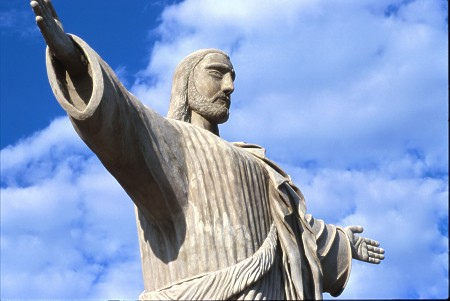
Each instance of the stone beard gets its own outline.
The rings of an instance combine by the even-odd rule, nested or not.
[[[196,112],[200,115],[212,122],[217,122],[215,123],[221,124],[227,121],[229,117],[229,108],[230,102],[223,99],[230,99],[226,94],[220,91],[214,96],[209,99],[199,93],[194,85],[188,85],[188,93],[189,105],[191,110]]]

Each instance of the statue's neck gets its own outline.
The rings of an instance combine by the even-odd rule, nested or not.
[[[219,133],[218,124],[211,123],[211,122],[204,118],[204,117],[193,111],[191,113],[191,124],[195,125],[209,131],[218,136],[220,136]]]

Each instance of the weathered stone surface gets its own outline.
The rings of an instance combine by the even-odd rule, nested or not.
[[[58,101],[68,114],[77,133],[96,154],[107,169],[119,182],[135,204],[145,289],[139,299],[320,299],[325,291],[335,296],[341,293],[349,277],[352,258],[378,264],[384,257],[384,250],[378,247],[378,242],[355,235],[363,230],[358,226],[342,228],[326,223],[307,214],[303,195],[286,174],[273,162],[266,158],[264,149],[258,146],[242,143],[230,143],[220,138],[218,125],[228,120],[231,94],[234,89],[235,70],[228,56],[220,50],[210,49],[200,50],[188,56],[180,63],[175,72],[168,118],[163,117],[144,105],[125,89],[109,66],[79,37],[65,35],[50,1],[37,0],[31,2],[38,24],[47,43],[47,67],[50,84]]]

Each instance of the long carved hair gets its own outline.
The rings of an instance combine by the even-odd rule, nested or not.
[[[188,101],[188,88],[190,75],[196,66],[207,54],[214,53],[220,53],[229,59],[228,55],[222,51],[217,49],[201,49],[190,54],[179,63],[176,69],[173,77],[169,109],[167,117],[190,123],[191,119],[191,112]]]

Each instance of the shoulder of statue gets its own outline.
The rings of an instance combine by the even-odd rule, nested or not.
[[[306,212],[306,208],[304,199],[303,195],[300,190],[292,181],[291,177],[280,167],[274,162],[269,159],[265,156],[265,149],[259,145],[244,143],[246,142],[235,142],[232,144],[250,153],[260,161],[264,167],[268,175],[272,182],[275,186],[282,194],[287,193],[280,190],[282,186],[291,190],[298,196],[296,203],[297,208],[302,212]]]
[[[254,144],[250,144],[245,142],[232,142],[233,145],[240,148],[245,150],[246,151],[263,160],[266,159],[267,159],[265,154],[266,152],[266,150],[262,147],[258,145]]]
[[[270,176],[278,188],[281,183],[286,182],[291,182],[290,177],[274,162],[267,158],[265,154],[266,150],[260,146],[255,144],[251,144],[243,142],[233,142],[233,145],[242,149],[248,152],[254,156],[254,157],[258,158],[268,172]]]

